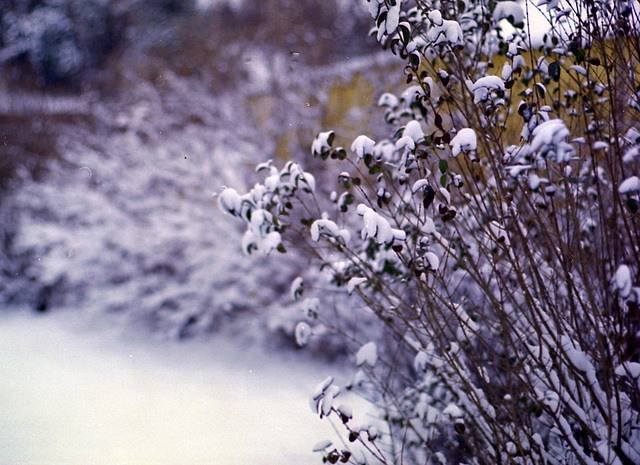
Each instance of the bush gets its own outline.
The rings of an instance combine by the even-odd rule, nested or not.
[[[317,447],[327,462],[522,464],[640,464],[640,289],[637,285],[640,251],[640,127],[639,11],[636,3],[598,1],[543,4],[552,27],[540,45],[531,43],[523,7],[514,2],[418,2],[415,7],[397,0],[369,0],[368,5],[376,24],[371,33],[391,52],[406,60],[407,90],[399,97],[383,93],[379,102],[391,127],[389,139],[376,142],[361,134],[347,150],[333,146],[338,136],[332,131],[319,134],[311,147],[314,156],[343,162],[333,193],[315,185],[314,177],[293,161],[278,169],[269,162],[258,167],[267,176],[246,195],[229,188],[219,194],[220,209],[247,222],[243,245],[247,252],[273,253],[301,247],[315,267],[293,284],[294,297],[316,292],[304,305],[310,317],[295,331],[301,344],[307,343],[319,321],[357,343],[355,360],[359,370],[352,387],[368,394],[384,427],[352,424],[350,408],[336,406],[339,389],[329,378],[313,394],[312,405],[319,416],[340,419],[354,448],[340,452],[324,442]],[[372,328],[346,330],[340,320],[362,307],[378,321]],[[326,288],[344,293],[338,298]]]

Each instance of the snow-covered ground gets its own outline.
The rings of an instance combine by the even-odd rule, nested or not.
[[[149,336],[122,335],[122,331],[106,327],[103,320],[98,331],[94,322],[71,311],[41,316],[28,312],[11,312],[0,317],[0,463],[27,465],[163,465],[242,465],[319,463],[320,457],[310,451],[317,440],[335,437],[330,426],[312,414],[308,405],[308,392],[332,370],[319,363],[308,364],[290,356],[269,354],[238,346],[226,339],[159,342]]]

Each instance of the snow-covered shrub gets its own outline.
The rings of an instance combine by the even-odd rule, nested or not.
[[[313,156],[343,160],[344,166],[328,199],[308,181],[314,178],[292,162],[281,171],[268,164],[267,179],[243,196],[230,189],[220,194],[220,208],[248,222],[245,250],[267,253],[304,242],[318,271],[294,282],[293,296],[318,298],[310,316],[359,345],[354,357],[358,370],[350,387],[368,396],[385,427],[356,423],[351,408],[337,405],[341,389],[329,378],[312,394],[312,408],[319,416],[338,419],[353,447],[338,451],[325,441],[316,447],[328,462],[446,464],[640,464],[640,264],[640,160],[640,50],[640,9],[637,2],[540,2],[551,28],[540,44],[531,42],[525,10],[537,7],[513,2],[367,0],[375,25],[371,32],[389,51],[405,59],[408,88],[400,97],[385,93],[379,101],[391,126],[389,139],[375,141],[363,134],[354,140],[350,152],[333,145],[340,131],[320,133],[312,148]],[[385,331],[385,338],[365,329],[348,333],[340,324],[340,316],[357,308],[365,307]],[[305,344],[313,331],[299,330]]]

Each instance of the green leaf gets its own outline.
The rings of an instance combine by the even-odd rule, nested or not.
[[[446,174],[442,174],[442,176],[440,178],[440,185],[444,188],[446,187],[447,179],[447,178]]]
[[[638,212],[640,206],[640,202],[636,199],[635,198],[631,198],[626,201],[626,206],[629,211],[634,215]]]
[[[443,159],[442,158],[439,162],[439,169],[441,173],[446,173],[448,170],[448,164],[447,160]]]
[[[554,60],[548,67],[549,76],[556,82],[558,82],[559,81],[561,72],[561,68],[558,62]]]
[[[334,131],[330,131],[329,136],[328,134],[327,141],[329,146],[332,146],[333,142],[335,138],[335,133]]]
[[[371,167],[370,166],[373,161],[373,157],[372,154],[365,154],[364,158],[364,162],[367,167]]]
[[[349,193],[345,195],[344,204],[346,205],[350,205],[354,203],[354,196],[351,194]]]
[[[409,55],[409,61],[413,69],[418,69],[420,65],[420,56],[416,53],[414,52]]]

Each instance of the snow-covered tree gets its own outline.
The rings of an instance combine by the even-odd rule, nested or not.
[[[313,156],[342,163],[334,191],[328,195],[298,163],[288,162],[281,170],[269,162],[258,167],[267,177],[244,195],[229,187],[218,195],[221,209],[247,222],[243,249],[266,254],[301,247],[315,266],[292,284],[292,296],[297,299],[313,294],[303,304],[310,319],[295,330],[299,344],[305,344],[320,324],[338,331],[357,346],[355,360],[358,370],[350,387],[369,397],[382,424],[354,424],[352,409],[337,402],[341,390],[330,378],[318,386],[311,399],[315,413],[342,422],[350,446],[335,449],[326,441],[315,446],[329,463],[614,464],[640,464],[640,211],[640,7],[636,1],[545,1],[536,5],[505,1],[437,1],[367,0],[374,25],[370,33],[390,52],[406,60],[407,88],[399,96],[384,92],[378,102],[390,127],[388,139],[375,141],[361,134],[348,149],[334,147],[340,128],[318,134],[311,149]],[[363,308],[376,320],[375,329],[347,330],[339,322],[356,308]],[[533,10],[541,10],[549,20],[540,43],[534,41],[537,25],[527,20]]]

